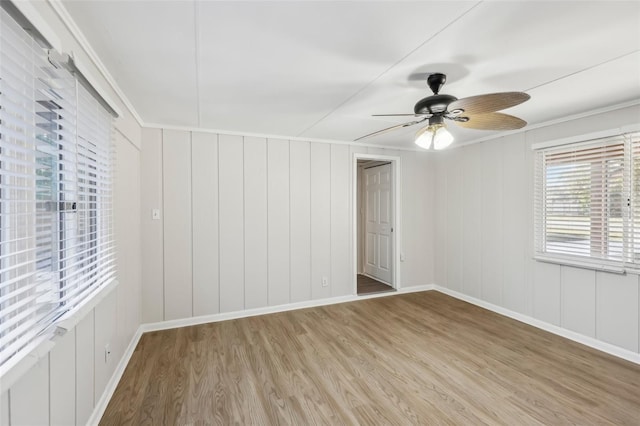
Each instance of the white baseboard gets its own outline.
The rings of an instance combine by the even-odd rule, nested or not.
[[[640,365],[640,354],[602,341],[588,336],[583,335],[537,319],[493,304],[459,292],[434,284],[433,289],[440,292],[494,312],[557,335],[601,351]]]
[[[111,377],[98,401],[96,403],[93,411],[86,425],[98,425],[117,386],[128,364],[139,341],[143,333],[142,326],[138,327]]]
[[[368,295],[352,295],[342,296],[285,304],[281,305],[257,308],[231,312],[215,314],[144,324],[141,327],[143,332],[163,330],[209,323],[275,313],[307,308],[350,302],[380,297],[386,297],[399,294],[432,290],[434,286],[431,284],[425,285],[406,287],[393,291]]]

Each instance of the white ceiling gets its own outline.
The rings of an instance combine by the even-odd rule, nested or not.
[[[63,1],[66,8],[145,123],[319,139],[352,140],[364,134],[408,120],[370,117],[376,113],[410,113],[418,100],[431,94],[424,81],[429,72],[445,72],[449,78],[442,92],[461,97],[500,91],[526,91],[532,100],[505,112],[521,117],[533,125],[597,109],[640,100],[640,1],[508,1],[346,2],[314,1],[287,2],[137,1]],[[415,126],[367,140],[365,142],[411,148]],[[449,124],[458,144],[487,137],[491,132],[462,129]]]

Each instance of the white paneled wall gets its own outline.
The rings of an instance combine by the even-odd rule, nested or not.
[[[151,322],[237,311],[354,294],[352,222],[352,165],[355,152],[401,156],[403,223],[403,235],[412,235],[400,245],[407,260],[401,264],[401,286],[406,287],[433,283],[434,193],[433,156],[424,153],[392,151],[355,146],[182,131],[146,129],[143,135],[142,170],[143,193],[148,194],[143,200],[142,214],[145,254],[143,265],[143,315],[146,321]],[[152,209],[160,209],[162,221],[152,219]]]
[[[602,114],[595,120],[591,118],[580,119],[451,150],[437,158],[436,195],[436,284],[496,306],[635,353],[639,353],[639,288],[638,274],[621,275],[533,261],[533,162],[532,143],[547,141],[633,124],[640,115],[640,107],[636,106]]]
[[[9,390],[10,410],[10,421],[12,425],[45,425],[49,424],[49,400],[50,390],[48,385],[49,379],[49,356],[40,359],[40,361],[33,367]]]
[[[401,156],[401,169],[400,173],[401,187],[400,201],[402,206],[400,245],[400,250],[405,260],[401,264],[401,278],[403,286],[407,283],[430,283],[434,282],[435,234],[435,208],[435,169],[434,154],[423,151],[417,152],[406,151],[402,152],[393,151],[386,154]],[[370,149],[369,154],[378,151]]]
[[[267,305],[270,295],[268,282],[269,264],[268,253],[267,186],[267,141],[263,138],[245,138],[243,153],[244,162],[243,169],[248,172],[243,174],[244,185],[244,202],[243,206],[244,224],[244,303],[242,306],[246,309],[261,307]],[[242,290],[240,285],[237,290]]]
[[[219,313],[219,282],[218,221],[218,191],[219,187],[217,167],[211,167],[211,163],[217,165],[218,161],[218,145],[217,134],[192,134],[192,194],[197,194],[192,199],[193,253],[193,312],[195,316]],[[162,282],[161,272],[146,284]],[[161,228],[156,235],[162,237]],[[156,271],[163,271],[160,264]],[[161,237],[158,245],[162,247]],[[155,294],[162,294],[157,290]],[[157,318],[162,316],[151,316]],[[159,142],[156,147],[160,146]]]
[[[310,188],[311,200],[311,295],[313,299],[327,298],[331,296],[331,287],[322,287],[322,280],[326,279],[329,285],[331,277],[331,202],[330,181],[331,173],[330,154],[331,148],[330,144],[311,143],[311,183]]]
[[[71,425],[75,424],[75,402],[74,398],[76,387],[75,380],[69,379],[75,377],[76,357],[76,334],[74,329],[67,333],[55,343],[56,345],[51,352],[49,360],[50,372],[50,388],[56,390],[50,394],[50,416],[51,424],[56,425]]]
[[[526,189],[529,181],[529,172],[533,170],[523,166],[526,162],[526,146],[524,142],[524,134],[512,137],[514,143],[495,144],[501,148],[501,154],[500,158],[502,175],[498,177],[498,182],[496,186],[501,187],[500,210],[500,224],[495,222],[494,226],[500,228],[502,243],[501,257],[503,261],[502,265],[502,291],[501,302],[507,309],[531,315],[530,309],[531,303],[529,289],[530,280],[525,268],[530,266],[524,247],[528,246],[532,233],[527,214],[522,214],[522,210],[531,205],[529,195]]]
[[[290,188],[290,196],[289,200],[290,210],[290,250],[289,254],[290,262],[290,282],[296,284],[290,286],[291,302],[299,302],[311,299],[311,200],[310,187],[311,183],[310,162],[311,155],[309,142],[296,142],[290,144],[289,162]]]
[[[164,256],[163,249],[164,230],[162,213],[157,219],[152,219],[152,212],[147,209],[141,219],[141,236],[146,245],[141,257],[142,275],[142,319],[143,323],[152,322],[158,318],[164,318],[164,288],[151,283],[162,282],[164,274],[164,265],[162,261]],[[141,186],[146,189],[141,192],[141,205],[155,209],[161,214],[163,203],[163,197],[162,172],[163,168],[162,147],[162,132],[157,129],[151,129],[145,128],[142,133],[142,151],[144,155],[144,166],[140,172],[140,178]],[[194,156],[198,152],[202,144],[194,142]],[[207,182],[203,176],[199,181]],[[193,221],[198,220],[200,216],[195,216]]]
[[[166,320],[187,317],[192,315],[192,287],[183,287],[183,281],[191,282],[192,266],[192,240],[191,193],[191,142],[189,133],[174,131],[165,131],[163,135],[162,165],[163,169],[162,181],[163,193],[164,229],[164,257],[173,260],[164,264],[164,288],[165,298],[164,311]]]
[[[245,305],[245,238],[244,234],[245,218],[244,193],[244,149],[243,138],[238,136],[219,135],[218,171],[219,175],[219,231],[220,303],[220,312],[227,312],[243,310]],[[190,285],[190,281],[182,280],[181,285],[187,289]],[[165,257],[165,263],[170,264],[173,259]],[[172,300],[165,300],[165,304],[170,304]],[[177,207],[168,205],[169,210]],[[250,216],[257,212],[249,212]],[[208,243],[215,244],[215,240]],[[197,250],[203,249],[198,246]]]
[[[266,251],[268,262],[267,274],[268,278],[268,304],[272,306],[285,304],[291,302],[290,259],[290,159],[290,142],[285,140],[270,140],[268,142],[268,161],[265,161],[265,168],[268,163],[268,176],[266,180],[268,197],[267,208],[268,227]]]
[[[76,419],[76,424],[86,424],[90,416],[94,406],[95,400],[94,361],[95,357],[94,334],[94,317],[93,312],[83,319],[76,327],[76,345],[75,349],[76,353],[75,383],[76,391],[75,395]]]
[[[331,285],[331,296],[353,294],[353,285],[350,279],[352,271],[351,266],[351,257],[353,252],[351,248],[353,238],[351,232],[351,222],[352,218],[351,211],[351,164],[352,160],[349,155],[349,147],[345,145],[331,145],[330,172],[330,192],[331,196],[330,207],[330,237],[331,243],[330,250],[331,274],[329,278]]]

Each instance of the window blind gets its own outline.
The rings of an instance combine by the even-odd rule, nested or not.
[[[4,9],[0,9],[0,374],[41,340],[48,337],[56,320],[90,297],[95,290],[115,277],[112,214],[112,117],[64,65],[56,62]]]
[[[624,134],[578,144],[540,150],[536,152],[534,210],[535,253],[540,255],[624,265],[637,262],[635,253],[640,252],[640,167],[640,148],[637,134]]]
[[[33,341],[54,317],[56,307],[51,297],[54,280],[55,257],[53,236],[56,228],[55,220],[45,211],[56,202],[55,180],[56,136],[53,127],[46,125],[52,114],[50,109],[51,105],[46,103],[47,60],[46,54],[34,40],[8,16],[4,10],[0,10],[0,199],[0,365]]]
[[[62,153],[60,196],[67,208],[61,213],[60,222],[63,229],[60,245],[60,303],[68,309],[80,303],[90,294],[91,290],[111,280],[115,274],[115,257],[113,241],[111,162],[112,153],[111,132],[112,118],[98,102],[82,85],[76,85],[78,110],[77,117],[77,138],[71,142],[63,140],[61,144]],[[65,155],[69,155],[69,161],[65,161]]]

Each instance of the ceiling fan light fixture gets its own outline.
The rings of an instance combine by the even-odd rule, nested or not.
[[[434,133],[431,129],[434,126],[427,126],[417,131],[414,143],[418,146],[424,149],[430,149],[432,145]]]
[[[453,135],[448,131],[444,125],[436,130],[433,138],[434,146],[434,150],[441,150],[446,148],[451,145],[454,139]]]
[[[441,123],[432,124],[419,130],[416,134],[414,143],[418,146],[424,149],[429,149],[432,147],[436,150],[444,149],[452,143],[454,139],[452,134],[446,129],[445,125]]]

